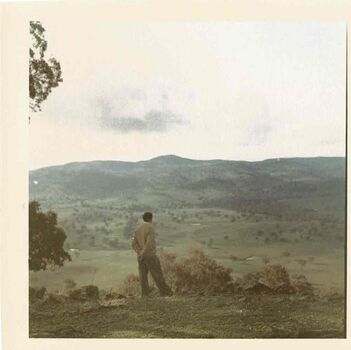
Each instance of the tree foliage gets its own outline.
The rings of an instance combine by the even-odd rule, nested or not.
[[[123,236],[127,239],[131,239],[135,230],[135,226],[137,225],[138,220],[136,217],[132,216],[130,216],[123,230]]]
[[[66,235],[63,229],[57,225],[57,214],[53,211],[50,210],[45,213],[40,210],[40,205],[36,200],[29,203],[29,269],[33,271],[45,270],[49,266],[63,266],[64,260],[71,260],[70,255],[64,250],[63,245],[66,238]]]
[[[41,23],[37,21],[30,21],[30,33],[32,44],[29,50],[29,86],[30,108],[33,112],[40,111],[41,103],[46,100],[52,89],[53,88],[57,87],[62,80],[62,73],[60,63],[53,57],[47,58],[45,55],[48,44],[44,34],[45,30]]]

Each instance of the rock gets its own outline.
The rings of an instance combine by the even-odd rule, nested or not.
[[[91,285],[87,285],[89,286],[84,286],[80,288],[76,289],[73,290],[69,292],[69,296],[71,299],[83,301],[88,300],[95,300],[99,299],[99,291],[97,286]]]
[[[123,299],[127,297],[126,296],[122,294],[114,292],[109,292],[111,293],[106,294],[104,299],[107,300],[119,299]]]

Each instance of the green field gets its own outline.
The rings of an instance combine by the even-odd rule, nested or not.
[[[237,211],[213,209],[202,209],[177,210],[155,213],[155,223],[159,248],[175,253],[179,257],[184,256],[192,249],[199,248],[225,266],[232,268],[233,277],[239,277],[249,272],[260,271],[265,264],[280,264],[286,266],[290,273],[303,273],[317,287],[321,289],[335,288],[341,291],[344,287],[344,249],[340,242],[331,240],[326,245],[326,237],[332,229],[338,231],[341,237],[343,233],[343,226],[339,224],[321,226],[318,221],[285,221],[262,215],[241,216]],[[102,231],[95,235],[94,243],[95,247],[84,248],[85,237],[87,242],[91,242],[90,234],[82,237],[79,233],[72,237],[68,235],[67,246],[80,251],[70,251],[72,261],[66,263],[64,267],[51,270],[30,273],[30,285],[36,287],[44,286],[50,290],[64,290],[68,279],[72,280],[79,286],[90,284],[95,284],[104,289],[116,289],[123,278],[128,275],[137,272],[136,256],[130,247],[130,239],[125,236],[123,231],[129,216],[128,212],[118,211],[118,215],[123,218],[114,217],[114,210],[109,210],[104,212],[106,225],[96,217],[95,223],[91,218],[86,224],[91,233],[97,227],[106,227],[106,233]],[[60,211],[64,225],[70,226],[70,221],[86,215],[90,210],[82,208],[78,211],[63,207]],[[109,240],[116,240],[117,244],[112,248],[108,246]],[[133,213],[134,217],[140,217],[142,213]],[[139,224],[135,222],[131,229]],[[321,237],[322,229],[326,230]],[[103,242],[107,242],[105,249]],[[333,233],[334,238],[338,235]]]

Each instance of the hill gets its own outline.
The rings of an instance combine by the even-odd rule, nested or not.
[[[30,198],[39,200],[43,205],[54,206],[80,201],[103,201],[126,207],[130,206],[171,208],[184,207],[218,207],[233,208],[243,206],[270,204],[274,201],[282,201],[282,205],[288,201],[303,198],[307,208],[309,199],[318,198],[342,198],[345,190],[345,158],[307,158],[273,159],[257,162],[214,160],[205,161],[187,159],[171,155],[138,162],[99,161],[72,163],[61,166],[47,167],[30,172]]]

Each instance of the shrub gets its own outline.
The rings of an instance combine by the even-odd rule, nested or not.
[[[210,295],[226,293],[232,291],[234,287],[233,281],[231,275],[231,269],[224,267],[216,262],[215,260],[207,256],[201,250],[191,250],[188,256],[177,261],[175,254],[169,253],[161,253],[161,261],[166,279],[173,291],[177,294],[187,294]]]
[[[311,283],[309,283],[304,275],[293,275],[291,278],[287,270],[284,266],[276,264],[278,265],[267,265],[262,271],[254,273],[247,274],[237,280],[238,289],[247,292],[256,293],[261,292],[277,294],[293,294],[312,295],[315,293]]]
[[[295,293],[305,295],[313,295],[314,293],[314,289],[311,283],[307,281],[306,277],[304,275],[300,274],[294,274],[291,279],[292,287]]]
[[[126,277],[123,280],[119,288],[118,287],[118,292],[124,295],[129,296],[135,296],[140,295],[140,286],[139,277],[135,275],[131,274]]]
[[[263,270],[259,282],[263,284],[271,289],[276,292],[280,292],[285,293],[291,291],[291,284],[289,274],[287,270],[284,266],[276,264],[278,265],[267,265]]]
[[[83,288],[74,289],[69,292],[69,296],[71,299],[83,301],[86,300],[95,300],[99,299],[99,290],[97,286],[93,285],[89,285],[85,286],[81,287]]]
[[[65,287],[68,289],[70,289],[75,288],[77,284],[76,283],[74,280],[70,279],[67,279],[63,282],[65,283]]]

